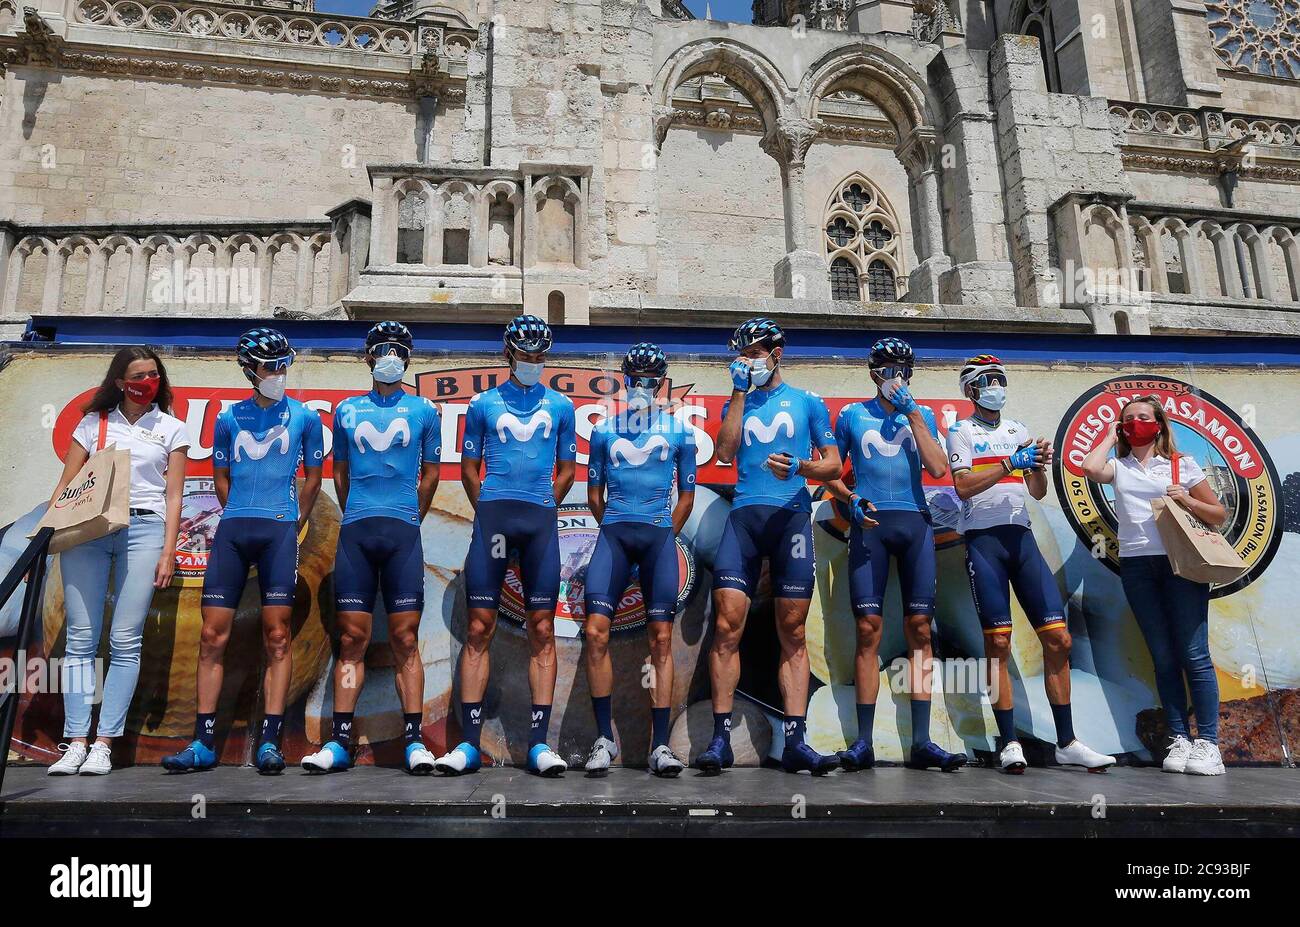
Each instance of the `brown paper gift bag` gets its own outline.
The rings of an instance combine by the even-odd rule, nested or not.
[[[1151,501],[1156,524],[1174,574],[1196,582],[1220,585],[1235,581],[1248,567],[1227,540],[1217,531],[1205,525],[1182,506],[1166,498],[1158,498]],[[1172,482],[1179,483],[1178,460],[1176,454],[1172,466]]]
[[[29,537],[47,527],[56,529],[49,546],[49,553],[58,553],[71,547],[101,538],[127,526],[130,520],[129,503],[130,499],[131,457],[129,450],[117,450],[114,444],[106,448],[107,414],[101,413],[97,452],[90,456],[79,472],[49,508]]]

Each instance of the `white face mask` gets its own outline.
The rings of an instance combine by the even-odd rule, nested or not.
[[[632,387],[627,389],[627,406],[630,411],[642,411],[648,408],[653,400],[653,390],[643,387]]]
[[[388,384],[399,382],[405,371],[405,363],[395,354],[389,354],[375,361],[373,369],[373,375],[375,380],[381,383]]]
[[[997,385],[990,385],[979,390],[979,395],[976,405],[994,411],[1000,411],[1006,403],[1006,387]]]
[[[905,385],[902,377],[894,377],[881,383],[880,387],[882,395],[888,400],[892,400],[896,392]]]
[[[531,363],[516,359],[514,371],[515,377],[526,387],[530,387],[539,382],[544,368],[544,363]]]
[[[770,354],[767,357],[755,359],[751,366],[751,383],[757,387],[762,387],[769,381],[775,369],[775,363],[769,369],[769,365]]]
[[[259,393],[270,400],[277,402],[284,398],[286,389],[287,377],[286,373],[279,373],[268,377],[259,378],[256,387]]]

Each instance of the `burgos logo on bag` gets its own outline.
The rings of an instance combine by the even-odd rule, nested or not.
[[[54,508],[59,509],[69,506],[75,506],[83,495],[94,487],[96,480],[95,471],[89,471],[84,481],[76,486],[70,485],[66,488],[56,501]]]
[[[1117,523],[1111,487],[1090,482],[1082,472],[1083,458],[1119,419],[1125,405],[1135,397],[1151,393],[1161,398],[1166,415],[1173,424],[1175,443],[1180,453],[1192,457],[1202,468],[1210,485],[1230,514],[1220,533],[1248,566],[1247,571],[1232,583],[1211,588],[1212,597],[1228,595],[1250,584],[1263,573],[1279,547],[1283,531],[1280,506],[1279,480],[1273,464],[1258,437],[1227,404],[1188,383],[1169,377],[1137,375],[1107,379],[1078,398],[1064,417],[1056,435],[1056,460],[1053,466],[1055,486],[1066,515],[1079,538],[1089,547],[1104,541],[1106,565],[1118,573]]]

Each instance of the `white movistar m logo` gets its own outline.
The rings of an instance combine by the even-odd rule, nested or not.
[[[388,423],[384,430],[380,431],[372,422],[364,421],[357,425],[355,433],[355,442],[359,452],[364,453],[363,438],[374,451],[381,453],[388,450],[400,437],[400,446],[405,447],[410,443],[410,428],[406,418],[397,418]]]
[[[793,419],[788,412],[780,412],[773,419],[770,425],[765,425],[755,417],[747,418],[744,423],[744,439],[747,446],[752,444],[755,438],[762,444],[771,444],[777,437],[780,431],[784,431],[787,438],[793,438],[795,431]]]
[[[666,438],[661,435],[653,435],[646,442],[644,446],[638,447],[631,441],[625,438],[617,438],[610,447],[610,458],[613,466],[618,468],[620,456],[628,464],[633,467],[638,467],[646,463],[653,454],[658,449],[660,461],[666,461],[670,453],[670,445]]]
[[[878,430],[869,430],[861,438],[861,449],[865,458],[871,459],[873,448],[883,456],[891,458],[897,456],[904,444],[910,445],[912,449],[916,449],[915,439],[910,429],[906,428],[900,428],[891,439],[885,439]]]
[[[496,426],[499,438],[502,443],[506,443],[506,436],[507,430],[516,441],[530,441],[540,426],[544,438],[549,436],[553,423],[550,414],[544,410],[534,414],[528,423],[521,422],[513,413],[504,413],[497,419]]]
[[[278,454],[284,455],[288,453],[290,441],[288,429],[283,425],[277,425],[268,431],[262,439],[255,438],[251,432],[242,430],[236,435],[233,451],[233,459],[237,462],[241,460],[241,453],[246,453],[250,460],[259,460],[265,457],[274,444],[279,444]]]

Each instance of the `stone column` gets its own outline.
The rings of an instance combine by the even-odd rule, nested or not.
[[[939,187],[939,173],[935,162],[936,142],[933,130],[918,126],[902,141],[896,152],[906,171],[912,184],[912,194],[919,220],[918,234],[920,247],[921,263],[909,275],[908,299],[913,302],[940,302],[940,277],[953,267],[944,245],[942,210]]]
[[[827,265],[823,256],[809,247],[805,199],[806,195],[804,179],[806,153],[823,125],[820,120],[810,120],[799,117],[781,117],[760,143],[762,149],[776,160],[781,172],[787,253],[774,268],[775,296],[793,298],[830,299],[830,286]]]
[[[15,269],[21,266],[22,258],[14,255],[14,249],[20,237],[15,230],[6,223],[0,223],[0,307],[4,307],[2,311],[7,314],[10,302],[9,279],[12,258]]]
[[[315,252],[310,236],[299,236],[297,244],[297,255],[295,290],[295,307],[301,310],[307,310],[313,308],[314,272],[314,262]]]
[[[96,315],[102,312],[105,294],[108,259],[108,255],[102,246],[97,245],[90,252],[88,267],[87,280],[83,306],[84,313],[88,315]]]
[[[47,248],[47,264],[42,297],[42,313],[48,315],[60,313],[62,295],[64,271],[66,256],[63,247],[56,243],[51,247]]]
[[[130,253],[130,260],[125,310],[129,313],[143,313],[145,305],[147,277],[150,252],[142,242],[131,242]]]
[[[374,178],[373,189],[373,199],[370,244],[370,259],[377,266],[387,266],[396,263],[397,235],[397,205],[392,194],[393,178],[388,176]]]

